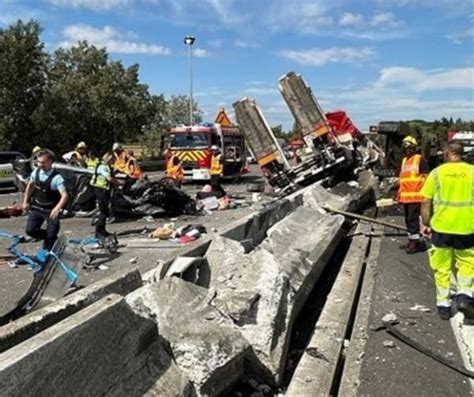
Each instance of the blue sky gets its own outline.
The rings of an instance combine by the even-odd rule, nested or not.
[[[68,47],[83,39],[101,47],[107,47],[113,59],[121,60],[127,65],[139,63],[141,82],[148,84],[152,93],[169,95],[188,94],[189,88],[187,49],[183,43],[184,35],[196,36],[193,61],[195,98],[205,112],[207,120],[212,121],[219,107],[224,105],[232,116],[232,103],[244,96],[255,98],[271,126],[280,124],[289,129],[294,122],[278,90],[278,78],[290,70],[302,74],[325,110],[345,109],[360,128],[364,129],[380,120],[453,118],[474,119],[474,11],[473,0],[188,0],[0,0],[0,26],[4,27],[19,18],[39,20],[44,29],[42,38],[50,52],[59,46]]]

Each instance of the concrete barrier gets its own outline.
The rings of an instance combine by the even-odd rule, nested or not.
[[[287,391],[286,396],[293,397],[322,395],[326,396],[332,394],[333,381],[341,363],[341,357],[350,317],[358,302],[354,302],[360,282],[370,238],[362,235],[354,238],[341,268],[317,323],[313,334],[298,364]],[[368,233],[372,227],[360,223],[356,233]]]
[[[84,308],[107,295],[114,293],[121,295],[125,295],[142,285],[141,276],[137,268],[129,271],[112,275],[96,282],[66,297],[22,317],[4,326],[0,327],[0,353],[29,338]]]
[[[97,302],[0,355],[0,393],[3,397],[14,396],[57,396],[92,395],[139,396],[147,395],[166,396],[190,396],[194,394],[191,386],[165,349],[157,331],[156,323],[137,315],[119,295],[110,295]]]

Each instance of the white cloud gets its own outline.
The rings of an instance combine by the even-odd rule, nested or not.
[[[258,44],[253,42],[251,42],[238,39],[234,43],[236,47],[241,48],[250,48],[254,49],[262,47]]]
[[[209,52],[207,50],[199,48],[194,48],[192,52],[195,57],[202,58],[209,57]]]
[[[366,47],[359,48],[351,47],[341,48],[333,47],[328,49],[315,48],[307,50],[286,50],[279,52],[279,55],[283,57],[304,65],[315,66],[322,66],[329,63],[353,63],[366,61],[374,55],[373,49]]]
[[[74,45],[79,41],[86,40],[90,43],[98,47],[106,47],[111,53],[139,54],[160,55],[170,55],[170,49],[160,45],[146,43],[127,40],[125,35],[124,35],[111,26],[106,26],[101,29],[96,28],[89,25],[81,24],[67,26],[62,32],[63,40],[59,45],[63,47],[70,47]]]
[[[460,44],[462,43],[464,39],[471,40],[471,42],[474,38],[474,27],[469,27],[463,31],[448,35],[446,37],[450,39],[456,44]]]
[[[414,91],[427,91],[451,89],[459,89],[472,90],[474,86],[474,67],[464,68],[458,68],[446,70],[423,70],[407,67],[395,67],[384,68],[380,72],[380,76],[374,85],[377,87],[394,87]]]
[[[362,14],[346,12],[341,16],[339,20],[339,24],[342,26],[359,26],[365,24],[365,19],[363,15]]]
[[[90,9],[94,11],[107,11],[119,8],[127,7],[132,5],[136,1],[132,0],[48,0],[50,4],[60,7],[85,8]]]
[[[370,21],[370,25],[376,27],[389,28],[393,28],[401,26],[403,22],[397,19],[395,15],[391,12],[381,12],[376,14],[372,17]]]

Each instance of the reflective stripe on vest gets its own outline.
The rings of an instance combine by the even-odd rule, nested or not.
[[[123,150],[118,156],[115,152],[114,155],[115,159],[114,168],[119,171],[125,173],[127,173],[127,155],[125,151]]]
[[[432,173],[435,189],[433,199],[433,215],[431,219],[431,226],[436,232],[463,235],[474,234],[474,166],[463,162],[457,163],[447,163],[435,169]]]
[[[424,175],[420,173],[420,166],[422,155],[416,154],[408,158],[403,158],[400,176],[400,185],[398,199],[399,203],[414,203],[423,201],[420,192],[424,183],[425,179]]]
[[[223,171],[223,164],[222,166],[221,161],[222,155],[220,154],[216,156],[212,156],[211,162],[211,166],[210,171],[211,175],[221,175]]]

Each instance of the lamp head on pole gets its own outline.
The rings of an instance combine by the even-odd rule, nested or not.
[[[193,45],[195,41],[195,37],[191,36],[186,36],[184,39],[184,44],[191,46]]]

